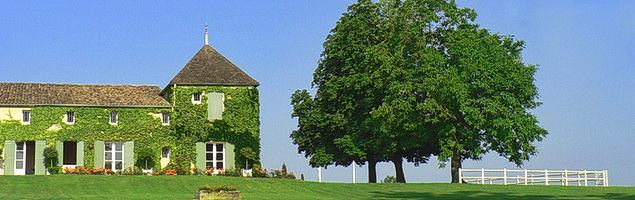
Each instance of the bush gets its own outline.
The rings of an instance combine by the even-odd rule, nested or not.
[[[130,167],[129,167],[125,169],[124,170],[122,174],[125,175],[142,175],[144,174],[141,168],[134,166]]]
[[[170,166],[171,163],[172,165],[170,169],[174,169],[178,175],[187,175],[191,174],[190,171],[190,162],[186,157],[179,155],[177,155],[174,159],[174,161],[167,165]]]
[[[396,177],[392,176],[387,176],[383,179],[382,183],[397,183],[397,181]]]
[[[62,169],[62,167],[58,166],[51,166],[53,167],[48,167],[47,170],[50,174],[57,174],[61,173]]]
[[[305,174],[301,174],[300,179],[300,180],[304,181],[305,180],[304,175]]]
[[[230,169],[224,170],[218,175],[225,176],[238,177],[242,176],[241,170],[237,168],[233,168],[235,169]]]
[[[268,172],[265,170],[259,165],[254,165],[252,172],[252,177],[257,177],[264,178],[268,177]]]

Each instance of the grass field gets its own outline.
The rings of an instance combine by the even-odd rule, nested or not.
[[[198,176],[99,176],[56,175],[52,176],[0,176],[0,199],[152,199],[192,199],[198,187],[208,185],[230,185],[238,187],[242,194],[244,199],[635,199],[635,187],[601,187],[525,186],[477,185],[464,185],[425,183],[391,184],[360,184],[338,183],[322,183],[303,181],[250,178]]]

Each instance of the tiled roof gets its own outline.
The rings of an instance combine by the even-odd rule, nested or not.
[[[235,86],[257,86],[260,84],[213,48],[208,45],[204,45],[191,59],[177,75],[171,80],[170,84],[197,85],[212,85]]]
[[[26,106],[39,105],[81,106],[127,107],[169,107],[170,105],[166,100],[159,96],[160,90],[159,86],[123,85],[101,85],[79,84],[59,84],[37,83],[0,83],[0,105],[22,105]]]

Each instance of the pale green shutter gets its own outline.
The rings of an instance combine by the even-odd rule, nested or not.
[[[77,142],[76,151],[77,151],[76,154],[77,163],[75,164],[78,166],[84,166],[84,141],[79,141]]]
[[[130,168],[134,166],[134,141],[124,142],[124,169]]]
[[[208,93],[208,119],[214,121],[212,120],[217,120],[222,119],[222,116],[224,108],[224,104],[223,100],[224,98],[224,94],[222,93]]]
[[[196,145],[196,166],[197,170],[206,170],[205,159],[205,143],[201,142],[197,142]]]
[[[94,150],[95,155],[94,156],[94,168],[104,168],[104,142],[102,141],[95,141]]]
[[[5,140],[4,145],[5,160],[4,163],[4,174],[7,175],[14,175],[15,161],[15,141],[11,140]]]
[[[63,142],[61,141],[57,141],[56,144],[56,150],[58,154],[58,165],[63,165]]]
[[[234,169],[235,167],[235,149],[234,145],[229,143],[225,143],[225,167],[223,168],[228,169]]]
[[[34,174],[37,175],[44,175],[45,173],[44,157],[43,153],[44,149],[46,146],[46,142],[44,141],[35,141],[35,170]]]

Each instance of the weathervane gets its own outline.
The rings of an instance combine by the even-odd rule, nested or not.
[[[204,40],[204,45],[209,45],[208,29],[208,25],[206,20],[205,25]]]

